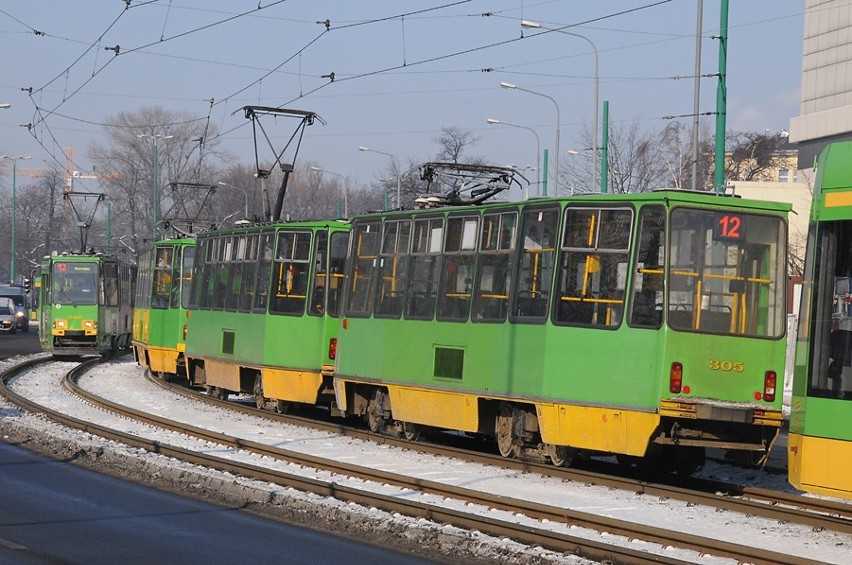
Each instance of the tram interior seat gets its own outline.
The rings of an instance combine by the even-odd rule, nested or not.
[[[544,317],[547,312],[547,299],[541,292],[535,296],[531,296],[527,293],[521,292],[518,296],[516,302],[515,313],[517,316],[536,317]]]
[[[572,323],[585,324],[592,324],[594,317],[594,311],[595,307],[594,303],[587,302],[559,300],[558,317],[559,321]]]

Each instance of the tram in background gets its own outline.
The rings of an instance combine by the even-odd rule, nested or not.
[[[196,236],[186,233],[175,233],[174,237],[156,242],[139,254],[137,265],[138,271],[133,313],[132,346],[135,360],[155,375],[169,379],[180,377],[186,379],[185,351],[187,327],[186,315],[196,246]]]
[[[349,223],[344,221],[267,222],[199,234],[189,305],[186,356],[188,376],[191,384],[206,387],[209,395],[225,398],[231,393],[245,393],[254,396],[259,409],[270,402],[279,413],[288,410],[290,403],[324,404],[333,399],[331,381],[336,349],[344,265],[349,233]]]
[[[782,423],[782,395],[776,389],[785,366],[787,217],[789,205],[677,189],[637,194],[580,196],[371,214],[354,218],[346,274],[347,283],[334,380],[336,408],[365,418],[371,429],[415,437],[423,427],[447,429],[492,437],[503,456],[535,455],[566,466],[577,453],[612,453],[627,462],[658,463],[659,467],[688,474],[703,464],[705,448],[720,448],[746,454],[757,464],[764,461]]]
[[[119,350],[130,346],[132,307],[135,279],[135,267],[114,257],[91,253],[65,253],[46,257],[42,261],[39,277],[41,283],[38,318],[40,339],[43,350],[52,353],[55,357],[97,355],[111,355]]]
[[[818,159],[807,247],[797,341],[788,445],[789,480],[792,485],[804,491],[852,499],[852,142],[828,144]]]

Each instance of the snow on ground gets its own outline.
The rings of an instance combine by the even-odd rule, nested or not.
[[[319,457],[330,458],[509,497],[519,498],[673,530],[682,530],[698,536],[730,540],[743,545],[759,546],[828,563],[846,563],[852,537],[830,532],[814,533],[808,528],[740,514],[693,506],[675,500],[666,500],[504,469],[500,469],[358,440],[331,433],[272,423],[256,417],[237,414],[164,391],[144,378],[143,369],[130,362],[114,362],[97,368],[79,381],[81,386],[115,402],[125,404],[197,426]],[[218,452],[222,456],[241,459],[342,484],[375,490],[433,504],[447,505],[470,512],[472,508],[463,504],[386,485],[367,485],[362,481],[283,463],[201,442],[167,431],[154,431],[149,427],[112,417],[116,427],[175,445]],[[30,375],[24,381],[28,396],[89,420],[109,418],[100,411],[66,395],[56,394],[55,382],[62,376],[62,366]],[[706,477],[792,491],[782,476],[710,463],[700,474]],[[575,564],[575,558],[538,550],[531,553],[517,553],[517,547],[507,548],[505,540],[491,540],[502,560],[566,560]],[[539,521],[482,508],[476,510],[492,517],[551,528],[566,534],[601,539],[598,533],[559,524],[543,524]],[[624,543],[630,547],[703,563],[729,562],[647,544]],[[9,418],[9,411],[0,404],[0,428]],[[402,520],[409,522],[423,528],[423,521]],[[35,419],[18,414],[19,421]],[[411,524],[396,526],[407,529]]]

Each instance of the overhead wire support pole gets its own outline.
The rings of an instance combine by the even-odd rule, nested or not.
[[[714,191],[721,194],[725,189],[725,152],[726,130],[726,100],[727,96],[726,81],[727,42],[728,36],[728,0],[721,0],[719,46],[719,80],[717,88],[716,121],[714,182]]]

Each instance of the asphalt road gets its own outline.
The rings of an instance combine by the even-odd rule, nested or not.
[[[44,564],[187,563],[256,563],[277,562],[313,564],[320,563],[409,564],[429,562],[354,541],[265,519],[233,508],[223,508],[101,475],[68,463],[47,459],[15,446],[0,443],[0,563]]]
[[[23,332],[19,331],[14,334],[4,333],[0,332],[0,359],[5,359],[19,355],[26,355],[40,352],[41,350],[38,333],[36,330],[37,326],[32,324],[29,332]]]

